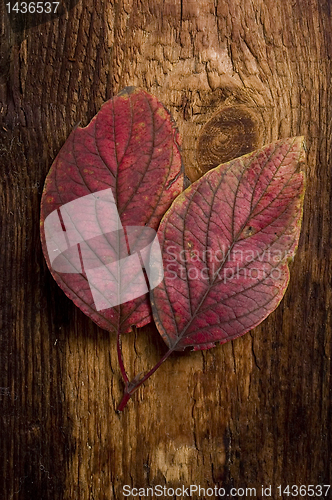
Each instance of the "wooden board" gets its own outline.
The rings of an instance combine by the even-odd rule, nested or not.
[[[206,0],[194,1],[82,0],[64,15],[28,30],[13,32],[4,7],[0,35],[0,105],[1,231],[0,290],[1,309],[0,366],[2,499],[107,500],[124,498],[123,486],[139,487],[197,485],[203,487],[257,488],[256,497],[262,498],[261,485],[271,486],[277,499],[277,485],[332,484],[331,340],[332,266],[331,60],[332,42],[331,3],[327,0]],[[305,135],[308,150],[307,185],[303,228],[298,253],[291,267],[291,283],[279,308],[255,330],[233,342],[206,352],[174,354],[135,396],[121,416],[115,412],[122,390],[114,336],[97,328],[60,291],[46,268],[39,239],[39,207],[44,179],[55,156],[75,125],[86,125],[105,101],[127,85],[137,85],[158,96],[173,113],[183,139],[183,160],[190,179],[198,178],[196,147],[200,129],[226,105],[251,117],[248,121],[236,113],[232,125],[211,129],[215,152],[232,156],[251,147],[287,136]],[[132,375],[148,369],[164,354],[165,346],[151,325],[123,339],[125,363]],[[245,138],[235,148],[233,137],[243,129]]]

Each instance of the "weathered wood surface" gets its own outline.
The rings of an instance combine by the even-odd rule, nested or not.
[[[1,304],[0,385],[1,413],[2,499],[58,499],[103,500],[123,498],[122,486],[183,485],[257,487],[257,498],[261,498],[260,485],[331,484],[332,442],[331,415],[331,301],[332,259],[331,68],[332,34],[331,3],[327,0],[206,0],[194,1],[82,0],[64,16],[20,34],[12,32],[5,12],[2,20],[0,100],[1,118]],[[305,135],[308,149],[308,175],[303,228],[298,254],[291,266],[291,282],[282,304],[262,325],[240,339],[209,351],[174,355],[153,376],[120,416],[114,412],[123,390],[116,358],[115,337],[101,330],[81,314],[56,285],[46,267],[39,242],[39,205],[44,180],[53,159],[76,123],[87,124],[103,102],[127,85],[138,85],[158,96],[173,113],[183,139],[184,164],[191,179],[197,177],[196,144],[201,127],[224,105],[242,107],[249,118],[245,145],[234,146],[234,140],[227,137],[228,126],[220,132],[212,126],[214,154],[232,154],[289,135]],[[166,349],[153,327],[124,338],[125,363],[133,375],[145,370],[157,361]]]

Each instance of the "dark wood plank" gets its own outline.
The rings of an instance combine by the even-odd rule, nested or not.
[[[260,485],[331,484],[331,303],[332,263],[331,112],[331,8],[329,0],[298,0],[294,2],[249,0],[154,1],[122,0],[118,2],[82,0],[65,15],[24,32],[13,33],[4,11],[0,36],[1,184],[1,304],[0,371],[2,482],[5,499],[121,499],[123,484],[146,487],[158,484],[174,487],[182,485],[257,487],[257,498],[261,498]],[[99,329],[80,313],[56,286],[44,263],[39,240],[39,206],[44,179],[56,154],[76,123],[87,124],[103,102],[127,85],[138,85],[158,96],[172,112],[183,138],[183,157],[188,176],[197,178],[196,145],[202,126],[224,106],[241,106],[252,114],[259,144],[291,135],[305,135],[308,149],[308,175],[303,230],[297,255],[291,266],[291,281],[285,297],[277,310],[254,331],[233,342],[206,352],[176,354],[164,364],[133,399],[121,416],[114,412],[123,391],[116,359],[115,336]],[[153,326],[124,338],[125,365],[135,375],[153,365],[166,350]],[[216,131],[215,143],[231,147],[223,131]]]

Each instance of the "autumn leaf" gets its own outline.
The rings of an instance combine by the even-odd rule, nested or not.
[[[195,350],[213,348],[216,342],[224,343],[246,333],[260,323],[277,307],[285,292],[289,279],[288,264],[296,252],[300,231],[304,191],[304,175],[300,168],[304,160],[303,137],[277,141],[259,150],[214,168],[193,184],[177,198],[161,222],[158,232],[163,257],[164,279],[151,293],[153,312],[156,324],[170,351],[180,350],[192,345]]]
[[[76,128],[71,134],[57,156],[46,179],[41,206],[41,237],[44,255],[53,277],[65,293],[81,310],[101,327],[107,330],[128,332],[132,325],[143,326],[152,319],[146,280],[142,272],[147,256],[141,254],[151,243],[163,215],[183,188],[183,175],[178,144],[178,135],[169,113],[156,98],[142,90],[131,87],[123,90],[120,94],[104,104],[99,112],[86,128]],[[112,298],[109,287],[121,287],[120,300]],[[118,263],[121,259],[124,263],[120,270],[121,278],[120,284]]]

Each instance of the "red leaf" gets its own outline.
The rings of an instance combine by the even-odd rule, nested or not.
[[[242,335],[257,325],[277,307],[285,292],[289,279],[288,261],[295,255],[300,232],[304,191],[304,175],[298,167],[304,160],[303,137],[279,141],[254,152],[211,170],[179,196],[163,219],[158,231],[163,256],[164,281],[151,292],[154,317],[158,328],[164,340],[171,350],[182,350],[190,345],[199,350],[213,347],[217,341],[223,343]]]
[[[113,307],[106,307],[110,302],[105,299],[106,278],[111,278],[111,271],[97,270],[98,263],[107,264],[128,254],[129,246],[132,253],[143,249],[146,238],[151,242],[147,227],[156,230],[162,217],[174,199],[183,190],[183,176],[180,153],[177,142],[178,136],[169,113],[157,99],[140,89],[128,88],[106,103],[86,128],[76,128],[69,137],[56,158],[46,179],[41,206],[41,237],[44,254],[52,275],[65,293],[83,312],[104,329],[111,330],[129,331],[132,325],[142,326],[152,320],[149,299],[147,294]],[[56,243],[47,242],[45,236],[45,221],[48,216],[48,240],[53,238],[52,232],[58,230]],[[92,270],[97,284],[94,290],[99,295],[92,295],[91,283],[86,277]],[[116,204],[115,214],[110,210],[111,200]],[[128,278],[129,270],[124,266],[124,281]],[[137,260],[140,274],[142,261]]]

